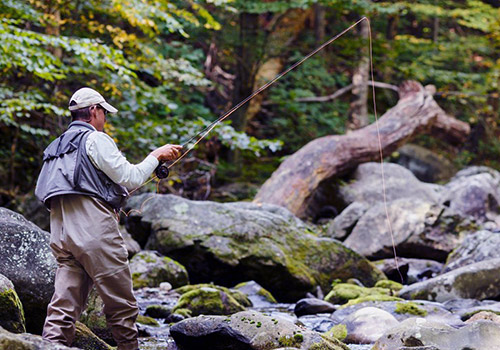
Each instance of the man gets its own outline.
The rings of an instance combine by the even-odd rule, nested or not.
[[[137,329],[135,323],[138,312],[137,304],[133,294],[131,278],[124,241],[119,231],[115,211],[119,209],[129,190],[139,187],[148,179],[160,161],[176,159],[180,155],[181,145],[165,145],[153,151],[140,164],[131,165],[120,152],[112,138],[103,133],[107,113],[116,113],[117,109],[110,105],[97,91],[86,87],[80,89],[71,97],[69,107],[73,118],[68,130],[50,144],[43,153],[43,164],[35,192],[38,198],[43,201],[50,210],[51,236],[50,245],[58,264],[55,281],[55,292],[49,305],[42,336],[49,341],[70,346],[74,339],[75,323],[79,318],[93,284],[103,301],[107,323],[117,344],[118,350],[138,350]]]

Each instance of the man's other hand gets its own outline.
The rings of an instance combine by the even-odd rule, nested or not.
[[[167,144],[163,146],[162,146],[151,152],[151,155],[155,156],[159,161],[165,161],[174,160],[180,156],[181,154],[182,146],[180,145]]]

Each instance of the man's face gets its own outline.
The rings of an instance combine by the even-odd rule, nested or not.
[[[104,129],[104,125],[106,121],[106,117],[107,111],[103,108],[99,106],[95,106],[92,110],[92,114],[93,114],[92,118],[91,123],[98,131],[103,131]]]

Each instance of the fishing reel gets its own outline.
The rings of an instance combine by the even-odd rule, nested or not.
[[[168,166],[164,163],[160,163],[157,167],[154,172],[155,172],[156,177],[160,179],[160,180],[163,179],[167,178],[169,175],[169,170]]]

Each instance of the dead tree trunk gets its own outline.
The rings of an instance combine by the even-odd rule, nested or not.
[[[255,197],[254,202],[275,204],[285,207],[301,218],[313,217],[318,204],[314,202],[316,193],[320,188],[335,178],[353,170],[358,164],[370,161],[380,160],[380,150],[376,124],[372,124],[360,129],[356,130],[346,135],[336,135],[323,137],[312,141],[286,159],[261,188]],[[458,143],[464,141],[470,131],[469,125],[447,115],[434,100],[430,89],[425,90],[419,82],[409,81],[402,84],[399,89],[400,101],[379,119],[380,141],[383,154],[389,154],[414,137],[425,132],[439,133],[441,137],[446,134],[447,140]]]

